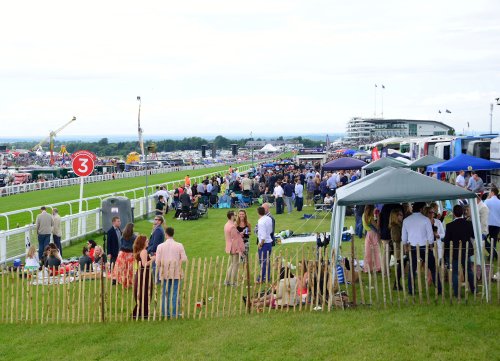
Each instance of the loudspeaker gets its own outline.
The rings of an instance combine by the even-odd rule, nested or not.
[[[202,145],[201,148],[202,158],[206,158],[206,150],[207,146],[206,145]]]
[[[232,154],[234,156],[236,156],[238,153],[238,148],[237,150],[238,145],[236,144],[231,144]]]

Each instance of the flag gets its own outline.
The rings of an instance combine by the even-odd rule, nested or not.
[[[377,88],[377,84],[375,84],[375,88]]]
[[[372,161],[375,161],[380,159],[379,152],[378,153],[378,148],[376,147],[372,149]]]
[[[382,89],[385,89],[385,87],[386,86],[382,85]]]
[[[446,113],[452,113],[450,110],[446,109]]]
[[[442,113],[440,109],[438,112],[440,115]]]
[[[470,127],[469,122],[467,122],[468,128]]]

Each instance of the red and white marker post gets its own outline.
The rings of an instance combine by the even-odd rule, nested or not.
[[[97,160],[97,156],[93,153],[89,151],[85,150],[81,150],[72,154],[72,168],[75,174],[80,177],[81,182],[80,183],[79,211],[81,214],[82,210],[83,190],[84,178],[90,175],[94,171],[95,161]]]

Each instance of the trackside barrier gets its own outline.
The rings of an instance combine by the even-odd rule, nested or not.
[[[26,212],[30,212],[32,223],[21,227],[11,229],[4,231],[0,231],[0,264],[4,264],[18,258],[24,258],[28,244],[38,244],[34,223],[35,218],[34,211],[38,212],[40,207],[34,207],[28,209],[0,214],[0,216],[8,217],[10,215]],[[83,237],[87,235],[101,231],[100,216],[100,208],[90,210],[86,210],[81,213],[70,214],[61,218],[61,228],[63,232],[61,242],[63,245],[74,239]],[[142,193],[140,197],[131,199],[131,205],[134,210],[134,218],[136,219],[146,215],[146,210],[153,211],[155,207],[153,191],[157,185],[152,185],[148,197],[148,206],[146,206],[146,199]],[[124,191],[86,198],[84,203],[88,206],[88,201],[98,199],[99,203],[106,197],[134,192],[134,196],[138,190],[144,191],[144,188],[137,188],[133,190]],[[52,208],[65,204],[70,204],[70,210],[77,211],[77,207],[71,207],[71,203],[78,201],[77,200],[65,202],[47,205],[48,211]],[[216,172],[191,178],[193,182],[200,182],[206,178],[222,172]],[[165,183],[170,191],[174,186],[184,181],[182,180]],[[247,171],[251,166],[248,165],[239,167],[241,172]]]
[[[70,178],[68,179],[60,179],[48,181],[31,183],[16,185],[12,185],[0,188],[0,196],[7,196],[16,194],[61,187],[76,185],[80,184],[80,178]],[[117,179],[121,179],[145,176],[146,172],[146,170],[142,171],[118,172],[86,177],[84,181],[86,183],[92,183]],[[180,171],[199,169],[220,166],[221,164],[214,163],[216,164],[204,165],[171,167],[153,168],[148,170],[150,175],[163,174]],[[239,162],[235,162],[231,164],[236,164]]]
[[[83,198],[83,210],[85,211],[89,210],[89,201],[99,201],[95,203],[100,204],[103,199],[111,196],[122,195],[132,199],[137,199],[145,196],[145,186],[136,188],[104,194],[96,196]],[[6,218],[6,230],[9,230],[16,226],[10,222],[10,216],[17,215],[24,213],[29,213],[30,217],[30,224],[34,223],[37,215],[42,205],[3,213],[0,213],[0,217]],[[50,204],[45,205],[49,212],[54,208],[65,206],[69,207],[69,214],[76,214],[78,211],[78,199],[68,201]],[[148,185],[148,194],[154,193],[157,186],[163,185],[167,186],[167,190],[173,190],[176,185],[183,184],[184,180],[183,179],[163,183]],[[222,171],[218,171],[198,176],[191,177],[192,182],[199,182],[208,177],[218,174],[223,173]],[[240,172],[247,172],[251,167],[251,165],[243,165],[238,167]],[[130,193],[133,193],[133,197],[130,197]]]

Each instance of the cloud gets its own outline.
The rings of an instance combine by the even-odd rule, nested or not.
[[[298,132],[325,131],[343,131],[347,120],[354,115],[372,116],[375,110],[373,84],[385,84],[384,115],[409,118],[433,118],[440,107],[453,107],[453,122],[471,121],[479,127],[488,126],[482,110],[498,94],[500,54],[500,33],[496,14],[500,11],[500,3],[490,0],[467,2],[425,0],[417,3],[361,1],[347,5],[339,1],[319,1],[315,2],[258,0],[250,2],[230,1],[104,1],[90,0],[84,3],[60,1],[8,2],[0,15],[0,23],[2,54],[0,58],[0,123],[23,124],[25,128],[7,127],[5,134],[44,134],[75,114],[79,118],[66,132],[85,134],[133,134],[136,128],[137,94],[143,97],[145,130],[157,132],[200,132],[237,126],[245,130],[279,131],[292,128]],[[377,113],[381,113],[381,94],[377,95]]]

